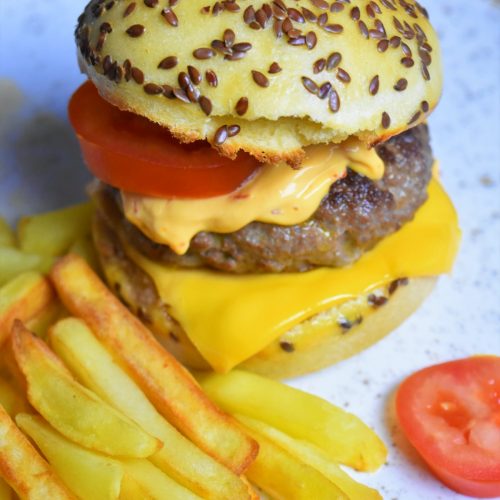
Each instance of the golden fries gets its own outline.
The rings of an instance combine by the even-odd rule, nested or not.
[[[374,471],[385,462],[387,451],[383,443],[373,431],[357,417],[313,395],[297,390],[278,382],[247,372],[235,370],[226,375],[212,374],[200,376],[202,386],[207,394],[224,409],[231,413],[239,413],[264,422],[295,438],[307,441],[317,446],[325,452],[330,460],[364,471]]]
[[[15,321],[12,331],[12,344],[16,360],[26,380],[28,398],[33,407],[60,433],[82,446],[114,456],[127,457],[148,457],[160,449],[161,442],[144,431],[133,422],[103,401],[90,391],[76,382],[61,362],[42,341],[29,332],[20,321]]]
[[[148,498],[162,500],[196,500],[201,498],[188,490],[174,481],[151,463],[147,460],[131,459],[127,459],[122,461],[125,470],[125,474],[131,478],[141,492],[141,496],[136,498]]]
[[[0,247],[15,247],[15,236],[10,226],[4,218],[0,216]]]
[[[28,272],[19,275],[14,279],[0,288],[0,346],[10,333],[14,319],[19,319],[24,322],[28,322],[38,316],[52,304],[56,302],[55,294],[48,280],[40,274],[35,272]]]
[[[22,411],[27,411],[28,407],[27,402],[19,391],[18,391],[2,377],[0,377],[0,403],[4,409],[11,417]]]
[[[250,434],[259,442],[259,454],[246,473],[249,479],[274,498],[286,500],[319,500],[323,499],[348,500],[347,496],[333,483],[315,469],[296,459],[282,448],[261,434],[249,429]]]
[[[249,498],[248,487],[232,472],[204,453],[180,433],[160,415],[131,378],[114,362],[112,356],[98,341],[86,325],[80,319],[68,318],[58,322],[50,331],[50,343],[56,353],[83,384],[150,433],[165,443],[164,447],[149,459],[162,470],[195,493],[206,498],[225,498],[238,499]]]
[[[65,253],[73,243],[79,238],[90,232],[90,224],[92,213],[92,207],[90,203],[84,203],[54,211],[21,218],[18,225],[18,238],[20,249],[25,252],[32,253],[54,257]]]
[[[330,460],[323,451],[308,442],[295,439],[268,425],[263,422],[241,415],[235,415],[237,419],[241,422],[248,428],[252,429],[259,434],[269,439],[292,455],[296,459],[317,470],[333,483],[337,485],[351,500],[382,500],[382,496],[375,490],[355,481],[338,465]]]
[[[225,414],[208,399],[194,379],[190,375],[157,341],[141,322],[128,311],[97,277],[84,260],[74,255],[69,255],[62,259],[54,266],[51,275],[63,303],[71,313],[83,318],[100,340],[121,358],[144,392],[164,416],[204,451],[238,474],[243,473],[256,456],[258,448],[257,443],[246,435],[229,416]]]
[[[7,247],[0,247],[0,286],[15,278],[21,273],[29,271],[36,271],[44,273],[48,272],[52,266],[54,260],[52,257],[29,253],[24,252],[15,248]]]
[[[13,500],[14,498],[14,493],[12,489],[0,476],[0,500]]]
[[[124,468],[120,462],[81,447],[65,438],[49,426],[41,417],[25,414],[19,414],[16,418],[17,425],[33,440],[59,476],[73,493],[82,499],[103,500],[115,500],[119,498],[121,485],[124,474]]]
[[[15,425],[4,409],[0,405],[0,475],[16,492],[22,498],[28,498],[32,500],[67,500],[75,498],[60,479],[52,470],[49,465],[38,453],[28,440]]]
[[[91,234],[85,234],[76,240],[71,246],[68,251],[68,253],[73,253],[78,255],[82,257],[90,266],[93,270],[97,271],[99,268],[99,260],[94,246],[92,240]]]

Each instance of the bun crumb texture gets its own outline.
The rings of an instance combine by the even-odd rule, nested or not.
[[[274,163],[285,161],[294,166],[300,165],[306,145],[341,141],[352,135],[372,143],[379,142],[423,121],[437,103],[442,88],[441,67],[437,36],[429,22],[427,12],[418,2],[407,0],[277,0],[266,2],[243,0],[210,1],[204,0],[92,0],[79,18],[76,33],[80,64],[104,98],[124,110],[132,111],[166,127],[182,142],[206,139],[224,155],[234,158],[240,149],[249,152],[261,161]]]

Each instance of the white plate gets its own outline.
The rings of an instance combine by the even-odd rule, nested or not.
[[[440,34],[444,53],[446,83],[442,101],[430,120],[434,150],[441,163],[442,179],[458,209],[463,231],[463,242],[453,275],[442,278],[435,292],[421,310],[389,337],[356,357],[317,374],[291,381],[293,385],[319,395],[356,413],[377,430],[389,446],[389,463],[374,475],[362,475],[362,480],[378,488],[387,499],[448,499],[460,498],[433,478],[397,429],[391,406],[392,392],[403,378],[420,367],[477,353],[500,353],[500,33],[500,9],[494,0],[428,0],[430,15]],[[13,221],[21,214],[59,207],[81,199],[88,176],[79,157],[78,147],[67,122],[65,108],[68,97],[83,79],[77,68],[73,35],[76,19],[84,5],[83,1],[51,0],[0,1],[0,212]]]

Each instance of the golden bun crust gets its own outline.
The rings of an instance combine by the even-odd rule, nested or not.
[[[354,355],[373,344],[392,331],[416,310],[433,289],[437,277],[395,281],[370,292],[336,306],[301,323],[278,338],[260,352],[238,367],[275,378],[287,378],[316,371]],[[103,212],[98,211],[94,219],[93,230],[94,241],[104,274],[111,288],[115,290],[126,305],[147,324],[165,348],[187,367],[197,370],[208,370],[209,366],[187,336],[181,325],[169,315],[156,290],[153,280],[125,254],[120,239],[111,228]],[[98,206],[102,200],[97,199]]]
[[[116,0],[112,2],[92,0],[80,17],[76,33],[80,64],[104,98],[121,108],[142,115],[166,127],[183,143],[205,138],[227,156],[234,157],[241,148],[263,161],[273,162],[284,161],[298,166],[304,154],[303,147],[314,143],[337,142],[354,135],[373,143],[382,140],[422,121],[438,102],[442,87],[441,66],[437,37],[421,6],[413,0],[340,1],[310,0],[278,0],[266,3],[243,0],[216,2],[204,0],[179,0],[170,8],[157,0]],[[269,70],[274,63],[279,64],[279,71]],[[230,136],[223,140],[229,126]]]

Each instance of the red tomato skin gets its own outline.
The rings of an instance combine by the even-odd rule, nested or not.
[[[96,177],[110,185],[123,190],[156,197],[199,198],[219,196],[233,192],[257,171],[261,165],[256,159],[245,153],[240,153],[234,161],[222,156],[206,142],[200,141],[188,144],[182,144],[172,137],[168,130],[140,116],[120,110],[100,97],[95,86],[89,80],[77,89],[70,100],[68,108],[69,118],[78,138],[85,163],[89,169]]]
[[[468,463],[460,463],[457,457],[463,457],[463,450],[454,454],[450,444],[451,453],[443,453],[443,448],[439,442],[439,433],[434,429],[425,429],[426,417],[425,412],[432,412],[432,402],[425,398],[433,389],[433,383],[437,392],[439,385],[439,379],[445,377],[465,386],[475,377],[481,380],[486,388],[483,401],[491,407],[491,420],[497,427],[500,433],[500,356],[477,356],[429,367],[414,373],[401,384],[396,394],[396,413],[400,424],[406,436],[439,479],[450,488],[460,493],[478,498],[500,497],[500,449],[497,458],[485,453],[483,458],[476,446],[470,453]],[[485,377],[492,383],[488,385]],[[431,386],[426,388],[426,384]]]

